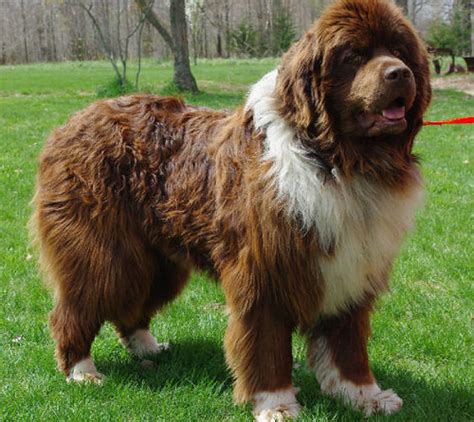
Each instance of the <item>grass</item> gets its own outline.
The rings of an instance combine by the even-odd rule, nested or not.
[[[250,407],[232,405],[232,381],[224,362],[222,339],[226,324],[223,295],[215,284],[207,282],[204,275],[195,275],[185,293],[161,315],[154,319],[152,330],[163,341],[170,341],[173,349],[160,356],[154,368],[146,369],[126,353],[118,343],[112,328],[107,324],[94,344],[93,355],[99,369],[109,377],[103,386],[67,384],[56,370],[53,355],[54,346],[47,327],[47,315],[53,301],[42,285],[28,244],[25,226],[30,212],[29,203],[33,189],[37,156],[49,131],[66,120],[68,115],[96,99],[96,89],[110,80],[111,70],[106,62],[31,65],[0,68],[0,420],[28,420],[226,421],[250,420]],[[417,139],[416,151],[422,158],[428,193],[426,205],[417,217],[417,229],[406,242],[392,277],[392,294],[381,299],[373,321],[374,334],[369,348],[372,364],[381,385],[395,389],[405,400],[404,409],[390,421],[466,421],[474,419],[474,392],[472,312],[474,308],[473,278],[473,171],[474,130],[468,126],[425,127]],[[203,93],[186,98],[194,104],[231,108],[242,102],[249,85],[277,64],[275,60],[251,61],[204,61],[193,69]],[[295,335],[295,359],[301,366],[294,371],[295,384],[301,387],[300,399],[305,408],[300,421],[358,421],[362,415],[344,408],[339,402],[321,397],[317,383],[304,366],[304,341]],[[427,117],[432,120],[474,114],[474,98],[452,91],[437,91]],[[170,65],[145,61],[142,82],[146,89],[159,92],[167,88],[172,72]]]

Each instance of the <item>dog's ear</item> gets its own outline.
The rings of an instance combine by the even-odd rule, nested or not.
[[[408,140],[405,145],[407,154],[411,154],[414,139],[421,128],[423,123],[423,117],[431,101],[432,93],[430,79],[429,56],[424,43],[417,35],[415,40],[410,43],[411,47],[411,59],[409,65],[415,77],[416,87],[416,94],[415,101],[411,109],[408,113],[407,119],[408,123]],[[413,28],[413,34],[416,34],[415,30]]]
[[[298,129],[306,132],[311,130],[311,126],[316,123],[318,111],[322,108],[318,85],[321,69],[321,64],[322,60],[314,32],[308,32],[296,43],[292,47],[284,56],[278,74],[276,92],[279,103],[279,111],[281,115]]]

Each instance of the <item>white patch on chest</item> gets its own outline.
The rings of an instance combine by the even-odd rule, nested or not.
[[[274,94],[277,71],[273,71],[265,76],[252,88],[245,107],[253,110],[256,128],[266,131],[264,160],[273,162],[269,175],[275,181],[279,195],[286,203],[288,214],[302,225],[303,232],[315,228],[320,246],[324,251],[334,248],[335,256],[322,256],[316,257],[324,283],[324,295],[321,312],[327,315],[333,315],[362,300],[366,294],[377,293],[387,288],[387,277],[404,235],[411,227],[415,209],[423,199],[423,188],[418,169],[414,165],[412,171],[413,181],[411,190],[401,192],[391,191],[361,176],[357,176],[350,180],[345,180],[333,169],[334,180],[328,182],[323,167],[313,158],[309,159],[304,148],[297,140],[294,129],[276,113]]]

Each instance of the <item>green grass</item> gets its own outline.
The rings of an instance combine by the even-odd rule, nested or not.
[[[217,421],[242,421],[250,419],[250,406],[235,407],[232,402],[232,380],[225,366],[222,344],[226,321],[223,296],[218,287],[196,274],[185,293],[161,315],[155,318],[152,328],[161,341],[171,341],[172,350],[161,355],[153,369],[145,369],[121,348],[111,327],[106,325],[94,343],[93,354],[99,369],[109,377],[103,386],[67,384],[56,370],[53,355],[54,346],[47,327],[47,315],[53,301],[42,285],[28,244],[25,226],[30,212],[29,203],[33,189],[37,156],[49,131],[66,120],[68,115],[95,100],[97,88],[110,81],[111,70],[108,63],[95,62],[0,67],[0,420],[38,420]],[[416,231],[407,240],[392,276],[392,293],[381,300],[373,321],[374,334],[370,346],[372,365],[381,385],[395,389],[405,400],[403,412],[389,419],[395,421],[466,421],[474,419],[474,378],[472,312],[474,308],[473,279],[473,173],[474,129],[468,126],[425,127],[417,139],[416,151],[422,158],[428,193],[425,208],[419,212]],[[249,61],[204,61],[193,69],[203,93],[186,98],[194,104],[231,108],[242,102],[248,86],[276,64],[277,60]],[[363,419],[358,413],[345,409],[340,403],[321,397],[317,383],[304,366],[304,342],[296,335],[294,344],[295,360],[302,365],[294,371],[295,384],[301,387],[300,400],[305,406],[301,421],[357,421]],[[474,114],[474,99],[461,93],[438,90],[427,118],[438,119]],[[172,74],[170,65],[145,61],[142,82],[146,89],[159,92],[166,89]]]

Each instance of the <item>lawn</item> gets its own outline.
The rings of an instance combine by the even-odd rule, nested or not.
[[[152,329],[159,339],[172,343],[172,349],[159,357],[152,368],[145,368],[122,349],[110,325],[105,326],[93,345],[93,355],[99,370],[109,376],[103,385],[69,385],[56,369],[53,356],[54,346],[48,332],[47,315],[52,305],[52,299],[41,283],[27,238],[26,226],[36,170],[36,158],[48,133],[67,119],[68,115],[96,99],[96,89],[110,80],[110,64],[97,62],[30,65],[0,68],[0,420],[197,421],[244,421],[250,419],[250,406],[235,407],[232,402],[232,380],[225,366],[222,343],[226,322],[222,294],[217,286],[196,273],[186,292],[162,314],[155,318]],[[426,206],[418,214],[416,231],[406,241],[392,276],[392,293],[380,300],[373,322],[373,336],[369,351],[374,371],[381,385],[396,390],[406,403],[401,413],[389,419],[395,421],[474,421],[474,365],[473,342],[474,277],[473,242],[473,174],[474,130],[472,126],[425,127],[417,139],[416,152],[421,156],[428,192]],[[187,98],[193,104],[231,108],[242,102],[249,85],[275,66],[276,60],[251,61],[206,61],[193,68],[203,93]],[[294,336],[295,384],[301,388],[300,399],[305,408],[300,421],[356,421],[362,419],[361,414],[345,409],[340,403],[321,397],[318,385],[304,365],[304,341]],[[455,91],[436,91],[427,118],[433,120],[474,114],[474,98]],[[165,92],[172,73],[170,64],[145,61],[141,86],[148,91]],[[382,416],[371,420],[386,420]]]

